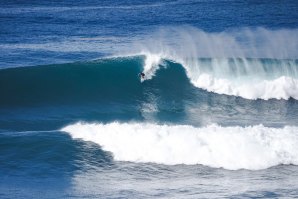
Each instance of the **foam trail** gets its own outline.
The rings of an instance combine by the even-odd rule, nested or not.
[[[298,165],[298,127],[270,128],[261,125],[246,127],[222,127],[214,124],[206,127],[201,128],[185,125],[162,125],[143,123],[119,123],[115,122],[107,124],[92,124],[78,123],[64,127],[62,131],[68,132],[74,139],[81,139],[94,142],[98,144],[105,150],[113,153],[115,160],[120,161],[143,162],[148,162],[171,165],[180,164],[185,164],[189,165],[200,164],[216,168],[220,167],[233,170],[240,169],[249,169],[254,170],[263,169],[282,164],[291,164]]]
[[[213,33],[208,33],[192,27],[172,27],[170,28],[165,28],[150,36],[150,39],[143,39],[134,45],[135,50],[146,56],[144,71],[148,73],[148,79],[152,78],[159,67],[160,60],[170,60],[179,63],[184,67],[191,82],[195,86],[215,93],[239,96],[249,99],[287,99],[291,98],[298,99],[298,64],[297,60],[298,50],[298,29],[288,30],[284,29],[275,31],[262,28],[254,29],[244,29],[227,32]]]

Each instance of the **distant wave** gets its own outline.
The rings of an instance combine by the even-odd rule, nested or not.
[[[282,164],[291,164],[298,165],[298,128],[289,126],[282,128],[269,128],[261,125],[255,126],[241,127],[237,126],[233,127],[222,127],[215,124],[201,128],[185,125],[161,125],[145,123],[115,123],[102,124],[78,123],[64,127],[61,130],[69,133],[74,139],[81,139],[85,141],[91,141],[100,145],[103,150],[111,152],[117,161],[148,162],[171,165],[180,164],[185,164],[189,165],[200,164],[212,167],[229,169],[233,170],[240,169],[249,169],[254,170],[263,169]]]
[[[160,2],[156,3],[141,4],[123,5],[116,2],[116,3],[112,4],[110,3],[106,5],[98,6],[92,6],[88,5],[88,6],[84,5],[78,6],[59,6],[55,5],[39,6],[34,6],[26,7],[28,6],[12,7],[0,8],[0,13],[5,14],[3,13],[8,13],[12,12],[17,13],[40,12],[60,12],[73,11],[73,12],[85,10],[97,10],[108,9],[125,10],[144,9],[149,8],[160,7],[168,5],[174,5],[178,3],[179,2],[174,1],[172,2],[168,2],[164,3]]]

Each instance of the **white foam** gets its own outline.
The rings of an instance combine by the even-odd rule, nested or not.
[[[216,168],[220,167],[233,170],[240,169],[249,169],[253,170],[264,169],[277,165],[284,164],[291,164],[298,165],[298,127],[270,128],[260,125],[256,126],[242,127],[237,126],[233,127],[222,127],[214,124],[206,127],[201,128],[185,125],[162,125],[143,123],[120,123],[115,122],[107,124],[96,124],[78,123],[64,127],[62,131],[68,132],[74,139],[80,139],[97,143],[105,150],[111,152],[117,161],[146,162],[171,165],[180,164],[185,164],[189,165],[200,164]]]

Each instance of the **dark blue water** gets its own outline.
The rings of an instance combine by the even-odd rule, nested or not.
[[[2,1],[0,5],[0,198],[213,198],[298,198],[298,147],[298,1],[116,1],[66,1]],[[142,72],[146,73],[143,80],[138,74]]]

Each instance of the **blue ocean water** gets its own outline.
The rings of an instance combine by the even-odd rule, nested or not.
[[[298,198],[298,8],[298,2],[294,0],[280,1],[227,1],[223,0],[157,1],[79,1],[66,0],[62,1],[0,1],[0,198],[249,198]],[[138,74],[142,72],[146,75],[142,80]]]

